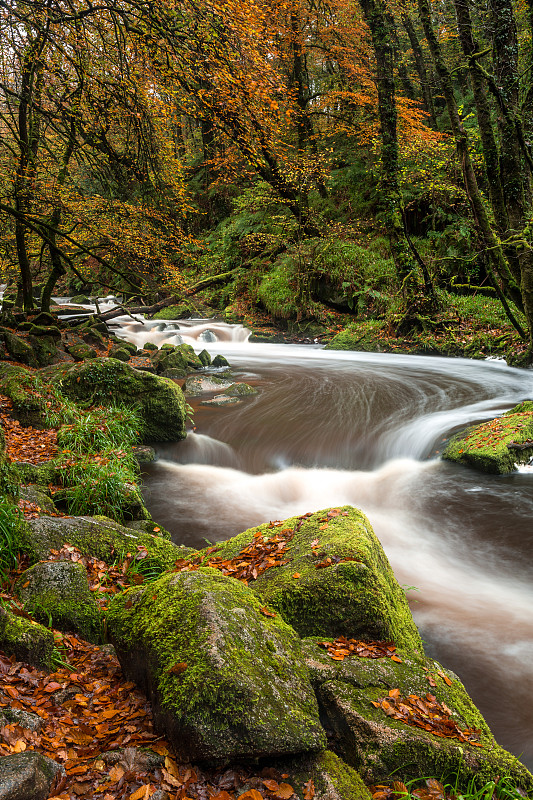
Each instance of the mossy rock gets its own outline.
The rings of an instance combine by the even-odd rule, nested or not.
[[[487,724],[456,675],[431,659],[404,657],[400,664],[389,658],[370,659],[352,656],[335,663],[315,639],[306,639],[302,645],[324,722],[334,733],[335,746],[340,755],[359,772],[367,783],[378,783],[394,776],[403,781],[431,776],[452,780],[456,774],[464,786],[474,777],[483,784],[502,775],[509,776],[526,791],[533,789],[533,777],[519,761],[497,744]],[[402,698],[413,694],[423,698],[429,693],[450,710],[452,719],[462,731],[476,729],[475,739],[483,746],[478,746],[453,738],[437,736],[430,731],[408,725],[371,704],[386,696],[391,689],[398,689]]]
[[[0,362],[0,393],[9,397],[13,404],[12,415],[24,425],[32,425],[36,427],[42,427],[44,423],[46,407],[45,400],[41,394],[35,391],[35,384],[32,372],[20,366],[11,365]]]
[[[209,352],[205,349],[198,354],[198,357],[204,367],[210,366],[212,360]]]
[[[40,326],[46,326],[46,327],[58,325],[58,318],[57,316],[47,312],[39,312],[32,320],[33,325]]]
[[[98,354],[96,350],[85,343],[79,343],[71,344],[66,347],[67,352],[77,361],[83,361],[87,359],[94,359],[98,357]]]
[[[16,467],[16,471],[21,482],[27,484],[36,484],[37,486],[46,487],[57,482],[57,472],[54,462],[45,462],[38,465],[31,464],[28,462],[17,462]]]
[[[70,303],[77,304],[87,305],[91,303],[91,301],[86,295],[80,294],[74,296],[70,298]]]
[[[40,367],[46,366],[54,361],[58,353],[57,341],[56,337],[40,335],[34,336],[30,330],[29,341],[38,363]]]
[[[94,642],[100,641],[102,633],[102,617],[94,596],[90,590],[86,571],[84,565],[65,560],[43,562],[36,564],[23,572],[16,584],[15,591],[24,604],[26,609],[40,622],[45,623],[52,621],[54,627],[63,631],[71,631],[80,635],[86,640]]]
[[[183,318],[187,318],[194,314],[198,313],[194,306],[187,302],[183,302],[176,305],[168,306],[155,313],[152,318],[160,320],[175,320]]]
[[[173,441],[186,438],[185,421],[186,415],[184,398],[180,388],[169,379],[136,369],[118,360],[109,358],[96,358],[56,372],[52,379],[67,396],[76,402],[91,404],[117,404],[137,408],[142,422],[140,438],[143,443]]]
[[[443,459],[466,465],[487,473],[498,474],[505,474],[515,471],[517,464],[528,463],[533,455],[533,401],[525,401],[499,417],[477,426],[469,428],[453,437],[443,453]]]
[[[150,358],[159,373],[167,371],[171,369],[177,369],[184,375],[186,374],[188,365],[187,359],[184,356],[176,347],[172,345],[168,347],[163,346],[160,350],[154,351]]]
[[[212,362],[212,366],[216,368],[229,367],[230,365],[227,359],[223,356],[219,354],[217,355],[216,355]]]
[[[287,781],[293,788],[299,800],[309,796],[305,785],[311,780],[315,789],[314,800],[371,800],[371,794],[357,771],[350,766],[330,750],[326,750],[315,756],[304,756],[278,765],[282,771],[289,774]]]
[[[35,751],[27,750],[28,751],[4,756],[0,760],[0,797],[4,800],[46,800],[50,795],[52,787],[58,775],[65,775],[64,768],[52,759]]]
[[[237,397],[252,396],[258,394],[259,390],[252,386],[246,383],[242,382],[238,382],[233,384],[222,393],[225,395],[231,397]]]
[[[123,362],[128,362],[130,359],[132,354],[128,350],[124,348],[120,345],[116,345],[111,348],[109,352],[109,357],[117,359]]]
[[[46,558],[52,549],[59,550],[64,543],[75,545],[84,555],[96,557],[108,563],[118,558],[124,559],[128,552],[134,554],[139,548],[147,550],[148,554],[142,564],[142,568],[150,566],[161,572],[172,569],[176,560],[190,555],[191,549],[177,546],[162,536],[152,535],[123,526],[106,517],[40,517],[26,522],[22,535],[23,548],[33,562]]]
[[[325,347],[326,350],[352,350],[374,352],[380,352],[379,335],[382,331],[384,326],[383,322],[371,320],[354,324],[336,334]]]
[[[291,535],[284,558],[288,563],[268,569],[249,585],[259,597],[273,608],[302,636],[342,636],[393,641],[399,648],[423,653],[422,643],[408,607],[405,595],[395,578],[381,545],[365,515],[350,505],[340,509],[319,511],[307,517],[294,517],[274,527],[265,524],[249,530],[219,545],[214,555],[223,559],[233,558],[252,541],[257,532],[267,539],[286,530]],[[326,564],[328,557],[332,561],[327,566],[316,568],[320,564]]]
[[[13,360],[32,367],[38,367],[38,360],[31,345],[22,338],[12,333],[6,331],[3,334],[4,341],[8,352]]]
[[[17,660],[44,669],[50,669],[55,645],[52,632],[41,625],[35,624],[26,619],[13,614],[0,607],[0,650],[9,655],[14,655]]]
[[[29,333],[36,337],[45,337],[53,339],[57,341],[61,340],[61,332],[57,325],[49,325],[37,324],[34,319],[29,328]]]
[[[278,616],[272,618],[263,615],[260,602],[247,586],[212,569],[166,575],[148,586],[126,591],[111,602],[107,618],[109,636],[115,647],[124,672],[146,692],[153,704],[155,728],[164,733],[182,760],[223,761],[321,750],[325,745],[325,735],[319,722],[316,700],[309,683],[298,637]]]
[[[47,515],[57,514],[57,509],[53,501],[44,489],[34,484],[28,484],[20,486],[20,498],[35,505],[40,509],[40,513]]]
[[[174,352],[180,352],[184,359],[187,365],[195,369],[201,369],[203,366],[202,361],[201,361],[191,345],[185,343],[178,345],[174,348]]]
[[[147,342],[143,345],[143,349],[146,350],[153,351],[157,351],[159,347],[155,344],[151,342]]]

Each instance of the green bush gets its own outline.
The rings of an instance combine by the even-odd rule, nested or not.
[[[21,524],[20,513],[12,501],[9,498],[0,496],[0,581],[5,581],[11,569],[17,567],[17,556],[20,550],[21,545],[20,536],[20,528]]]

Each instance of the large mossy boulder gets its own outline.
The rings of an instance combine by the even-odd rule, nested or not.
[[[21,337],[6,330],[2,333],[5,346],[10,356],[13,360],[32,367],[39,366],[36,355],[31,345]]]
[[[107,405],[116,404],[137,408],[142,421],[141,439],[144,443],[174,441],[185,438],[185,401],[180,388],[170,380],[144,371],[137,370],[127,364],[115,359],[107,358],[98,358],[58,370],[51,374],[52,381],[57,383],[63,393],[76,402]]]
[[[46,415],[46,401],[41,392],[36,391],[35,374],[23,367],[0,362],[0,394],[6,395],[12,402],[11,415],[25,425],[32,425],[36,427],[43,427]]]
[[[517,464],[528,463],[533,455],[533,401],[525,401],[499,417],[461,432],[450,441],[443,454],[443,459],[466,465],[487,473],[504,474],[515,471]]]
[[[404,592],[397,582],[382,547],[365,515],[350,505],[339,509],[328,509],[306,516],[291,518],[276,526],[265,524],[249,530],[221,544],[213,555],[223,560],[234,558],[257,537],[268,539],[278,536],[287,543],[282,563],[267,569],[250,582],[250,586],[263,602],[268,603],[302,636],[335,636],[342,635],[376,640],[391,640],[400,648],[423,652],[422,643],[408,607]]]
[[[197,571],[166,575],[148,586],[130,589],[112,601],[107,618],[108,630],[125,674],[145,691],[153,703],[155,727],[167,737],[182,760],[220,761],[318,751],[325,747],[325,735],[319,721],[316,701],[302,657],[299,637],[278,617],[265,615],[261,603],[246,585],[208,568]]]
[[[40,624],[32,624],[29,620],[11,613],[0,607],[0,650],[9,655],[13,655],[18,660],[43,669],[50,669],[55,644],[52,632]]]
[[[54,627],[63,631],[71,631],[79,634],[86,640],[96,642],[100,641],[102,630],[102,617],[94,596],[89,587],[87,572],[82,564],[66,560],[43,562],[36,564],[23,572],[16,584],[15,590],[25,607],[39,622],[47,624],[51,621]]]
[[[457,775],[465,785],[474,777],[484,784],[500,775],[510,776],[517,785],[528,791],[533,788],[533,777],[519,761],[497,744],[487,724],[455,674],[428,658],[403,656],[401,663],[388,658],[366,658],[351,656],[335,662],[315,639],[306,639],[303,644],[306,661],[317,696],[323,721],[333,732],[336,749],[345,761],[357,769],[367,783],[379,783],[393,776],[404,781],[430,776],[452,779]],[[420,698],[422,705],[415,708],[426,729],[407,724],[394,716],[393,711],[408,696]],[[450,725],[437,722],[430,705],[430,714],[424,715],[423,704],[428,695],[449,711]],[[432,731],[455,733],[453,725],[466,734],[463,739],[436,734]],[[394,701],[389,694],[399,692],[399,700]],[[406,717],[415,718],[417,713],[406,711]],[[383,700],[390,706],[385,710],[379,703]]]
[[[172,569],[176,560],[187,557],[192,551],[188,548],[177,546],[163,537],[125,527],[105,517],[41,517],[26,521],[21,537],[23,549],[33,562],[47,558],[51,550],[59,550],[64,543],[76,546],[84,555],[96,557],[108,563],[126,558],[128,553],[133,554],[146,550],[146,556],[139,560],[139,570],[161,571]]]

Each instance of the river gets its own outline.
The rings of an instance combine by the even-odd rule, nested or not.
[[[152,516],[171,531],[175,542],[196,546],[223,539],[262,522],[342,504],[356,505],[367,514],[385,550],[400,584],[406,589],[413,614],[430,655],[458,673],[488,721],[500,743],[533,768],[533,472],[526,467],[508,477],[489,476],[439,460],[445,438],[466,425],[489,419],[533,396],[533,372],[509,368],[503,362],[354,352],[329,352],[313,346],[249,344],[245,329],[214,322],[184,321],[166,326],[151,321],[143,325],[121,318],[119,335],[138,344],[185,341],[227,357],[237,378],[255,384],[261,393],[229,407],[206,406],[194,399],[194,430],[184,442],[157,446],[158,459],[145,475],[145,497]]]

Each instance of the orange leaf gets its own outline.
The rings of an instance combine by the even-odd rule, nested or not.
[[[150,784],[142,786],[129,796],[128,800],[146,800],[150,796],[150,792],[151,788]]]
[[[168,669],[167,670],[168,673],[178,675],[182,674],[187,668],[187,666],[188,666],[186,662],[178,662],[180,663],[175,663],[173,666]]]
[[[305,792],[304,796],[304,800],[312,800],[315,796],[315,788],[313,780],[309,779],[304,785]]]
[[[264,616],[269,617],[276,617],[276,613],[269,611],[266,607],[262,607],[261,606],[260,611]]]
[[[289,800],[294,794],[294,790],[292,786],[286,783],[281,783],[278,792],[277,790],[274,796],[280,800]]]
[[[251,789],[239,796],[239,800],[264,800],[263,795],[258,791],[254,789]]]
[[[298,579],[300,578],[300,573],[296,572],[292,575],[293,578]]]

